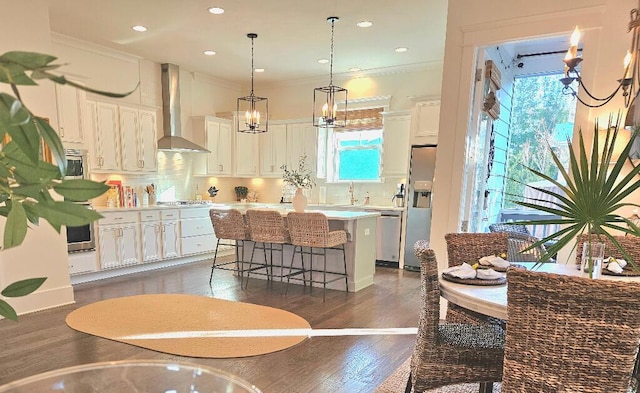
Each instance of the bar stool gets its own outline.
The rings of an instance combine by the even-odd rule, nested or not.
[[[273,251],[280,252],[280,262],[276,267],[280,268],[281,293],[284,274],[284,268],[283,257],[285,244],[289,244],[290,240],[288,231],[286,227],[281,213],[275,210],[259,209],[247,209],[246,216],[249,228],[250,238],[255,244],[253,250],[258,249],[263,249],[264,263],[256,269],[253,268],[253,259],[254,253],[252,250],[252,255],[247,276],[247,281],[251,272],[264,267],[267,280],[273,280]],[[269,258],[266,257],[268,252]]]
[[[292,268],[296,253],[300,252],[302,268],[302,273],[307,272],[311,272],[308,280],[303,274],[302,278],[294,277],[297,273],[290,274],[287,278],[287,288],[291,278],[304,281],[304,283],[309,282],[312,288],[314,283],[321,283],[323,286],[323,303],[326,298],[326,284],[345,278],[345,289],[348,293],[348,279],[346,261],[345,244],[347,241],[347,235],[345,230],[340,230],[330,231],[327,217],[323,213],[317,212],[300,213],[294,212],[290,212],[287,216],[287,223],[291,240],[291,243],[294,247],[291,263]],[[342,251],[344,272],[327,271],[327,249],[333,249]],[[313,268],[313,255],[323,256],[323,266],[322,270],[317,270]],[[306,269],[304,263],[304,255],[311,255],[310,269]],[[316,280],[313,273],[322,273],[322,280]],[[310,247],[309,251],[304,251],[302,247]],[[314,252],[314,249],[321,249],[321,252]]]
[[[209,213],[217,241],[210,277],[210,286],[213,278],[214,269],[233,271],[237,273],[241,279],[241,289],[243,286],[242,282],[244,275],[245,253],[244,242],[250,239],[249,229],[244,220],[242,213],[236,209],[211,209]],[[220,245],[225,246],[232,246],[235,248],[236,260],[228,262],[217,263],[217,256]],[[248,284],[248,280],[244,287]]]

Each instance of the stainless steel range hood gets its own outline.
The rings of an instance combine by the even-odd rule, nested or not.
[[[209,150],[186,139],[181,136],[181,123],[179,85],[179,68],[176,64],[161,64],[161,78],[162,90],[163,112],[163,132],[164,136],[158,140],[158,150],[188,152],[200,152],[209,153]]]

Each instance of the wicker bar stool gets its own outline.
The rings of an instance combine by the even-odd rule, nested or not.
[[[503,364],[504,332],[499,326],[488,324],[468,324],[440,322],[440,288],[438,278],[438,266],[434,251],[430,249],[427,241],[422,240],[415,243],[414,250],[421,264],[421,289],[422,303],[419,317],[417,338],[411,361],[410,373],[405,392],[410,393],[412,388],[417,393],[430,389],[451,384],[467,382],[481,382],[485,391],[491,392],[492,383],[501,380]]]
[[[445,235],[445,239],[447,244],[448,266],[451,267],[460,265],[465,262],[472,265],[482,257],[504,252],[506,253],[508,249],[508,238],[509,234],[505,232],[497,232],[495,233],[450,233]],[[446,319],[448,322],[471,323],[497,323],[504,326],[504,321],[471,311],[452,303],[448,303],[448,310],[446,314]]]
[[[345,278],[345,289],[348,293],[348,278],[346,261],[345,244],[347,241],[346,231],[342,230],[330,231],[327,217],[323,214],[318,212],[307,212],[303,213],[291,212],[287,216],[287,222],[292,245],[294,246],[294,250],[291,261],[291,268],[293,268],[293,263],[296,253],[300,253],[302,267],[301,271],[290,274],[287,278],[287,289],[291,278],[301,280],[305,283],[309,282],[311,287],[316,283],[321,283],[323,286],[323,303],[326,299],[326,284]],[[341,250],[343,257],[344,272],[327,271],[327,249]],[[313,256],[323,256],[323,270],[313,269]],[[310,255],[310,268],[306,270],[304,262],[304,255]],[[316,279],[314,273],[322,273],[321,280]],[[309,272],[309,278],[304,277],[304,272]],[[309,251],[305,251],[302,247],[309,247]],[[322,252],[314,252],[314,249],[320,249]],[[303,273],[303,278],[295,276]]]
[[[214,271],[216,269],[234,271],[241,277],[241,287],[243,286],[242,281],[244,277],[245,252],[245,241],[250,240],[249,228],[245,223],[242,213],[236,209],[211,209],[209,213],[217,240],[211,272],[209,284],[211,285]],[[235,249],[236,260],[228,262],[217,263],[217,256],[220,245],[225,246],[233,246]],[[248,280],[244,287],[248,284]]]
[[[631,379],[640,339],[640,283],[608,280],[594,280],[583,277],[561,275],[518,269],[509,269],[507,273],[508,283],[507,301],[508,323],[506,338],[502,389],[502,393],[546,392],[624,393],[637,390],[628,389],[636,382]]]
[[[281,213],[275,210],[257,209],[248,209],[246,213],[251,239],[255,243],[254,249],[262,249],[264,257],[264,264],[260,265],[266,270],[263,274],[267,275],[267,280],[272,280],[274,263],[273,255],[274,251],[280,253],[280,259],[279,264],[275,266],[280,268],[280,276],[281,285],[283,280],[285,267],[283,261],[284,245],[290,243],[289,233],[286,227]],[[252,271],[256,271],[253,268],[253,251],[247,276],[248,279]]]

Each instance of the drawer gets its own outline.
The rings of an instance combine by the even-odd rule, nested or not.
[[[100,213],[105,217],[98,221],[98,225],[106,225],[126,223],[134,223],[138,222],[138,211],[130,211],[126,212],[104,212]]]
[[[182,255],[185,256],[195,254],[211,252],[215,251],[216,240],[214,235],[202,235],[200,236],[194,236],[190,237],[182,238]]]
[[[161,213],[161,217],[163,221],[170,220],[177,220],[179,217],[179,210],[177,209],[170,209],[166,210],[162,210]]]
[[[197,218],[195,219],[189,219],[181,221],[181,225],[182,237],[187,237],[203,235],[212,234],[214,233],[212,224],[210,218]]]
[[[140,221],[142,222],[155,221],[159,221],[161,217],[160,211],[158,210],[152,210],[146,211],[146,210],[140,212]]]
[[[69,274],[71,275],[94,272],[98,270],[98,266],[96,252],[79,252],[73,253],[68,255]]]
[[[182,219],[199,218],[208,218],[209,216],[209,208],[183,208],[180,213]]]

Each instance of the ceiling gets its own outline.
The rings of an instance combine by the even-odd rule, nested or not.
[[[247,33],[257,33],[258,37],[255,41],[255,68],[264,68],[265,72],[255,74],[255,84],[267,84],[329,75],[329,64],[319,64],[318,59],[330,57],[331,25],[325,20],[330,16],[337,16],[341,19],[335,24],[334,74],[348,73],[350,68],[358,67],[365,71],[420,65],[443,61],[447,0],[404,0],[397,3],[386,0],[336,0],[332,2],[299,0],[49,0],[51,31],[142,57],[158,63],[172,63],[190,71],[203,73],[231,82],[245,84],[249,81],[251,70],[251,43]],[[221,7],[226,11],[220,15],[209,14],[208,8],[213,6]],[[364,20],[373,21],[373,27],[357,28],[356,23]],[[145,25],[149,31],[142,33],[131,30],[132,25]],[[204,56],[203,50],[215,50],[216,56]],[[398,47],[408,47],[404,54],[393,51]]]

